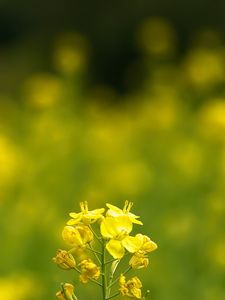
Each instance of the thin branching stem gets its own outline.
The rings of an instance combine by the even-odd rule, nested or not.
[[[117,260],[118,259],[113,259],[106,261],[105,265],[106,263],[106,265],[111,263]]]
[[[118,296],[119,295],[120,295],[119,291],[118,293],[116,293],[111,296],[105,299],[108,300]]]
[[[89,246],[91,248],[86,248],[89,250],[93,252],[96,258],[97,259],[99,264],[101,265],[102,262],[101,261],[98,256],[98,253],[101,257],[102,255],[102,253],[94,250],[92,246],[91,245],[90,243]]]
[[[106,241],[102,240],[102,265],[101,263],[102,271],[102,292],[103,300],[106,300],[107,294],[107,284],[106,273],[105,256],[105,242]]]
[[[95,232],[91,226],[90,224],[89,227],[95,237],[100,244],[102,244],[102,241],[100,237],[98,237],[98,236]]]
[[[110,288],[119,280],[120,276],[119,276],[109,285],[109,289]],[[128,273],[132,268],[129,266],[129,268],[128,268],[123,272],[121,273],[124,275]]]

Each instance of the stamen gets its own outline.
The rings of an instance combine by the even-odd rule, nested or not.
[[[124,205],[123,212],[126,213],[127,212],[127,208],[129,204],[129,202],[130,201],[126,200]]]
[[[127,209],[128,214],[129,213],[133,205],[133,202],[129,202]]]
[[[88,205],[87,201],[83,202],[85,203],[85,213],[88,213]]]
[[[81,212],[83,212],[84,214],[85,210],[84,202],[80,202],[80,206]]]

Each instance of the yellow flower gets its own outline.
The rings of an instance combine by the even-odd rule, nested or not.
[[[63,239],[70,245],[76,248],[81,247],[85,247],[87,243],[91,242],[93,239],[93,234],[87,225],[80,224],[75,227],[71,226],[65,226],[63,230],[62,235]]]
[[[80,203],[81,212],[79,213],[75,213],[73,212],[69,214],[72,219],[70,219],[67,223],[67,225],[74,225],[79,223],[82,222],[87,225],[91,223],[93,223],[99,219],[102,218],[102,214],[104,213],[105,209],[103,208],[90,211],[88,210],[88,206],[87,201]]]
[[[137,269],[146,268],[148,266],[149,262],[149,261],[148,257],[141,253],[138,252],[134,254],[131,258],[129,262],[129,264],[133,269]]]
[[[144,224],[140,221],[136,219],[140,217],[130,212],[130,211],[133,205],[133,203],[126,200],[124,205],[123,209],[121,209],[113,205],[107,203],[106,206],[109,208],[106,214],[108,216],[114,217],[123,216],[128,216],[132,223],[139,224],[139,225],[143,225]]]
[[[113,217],[107,217],[102,220],[100,228],[101,234],[105,239],[110,239],[106,245],[106,248],[111,255],[116,259],[120,259],[124,256],[125,252],[125,249],[131,253],[136,252],[138,248],[139,250],[140,245],[140,241],[134,237],[129,236],[130,231],[131,233],[132,227],[132,222],[128,216],[118,216],[117,218]]]
[[[74,257],[68,252],[64,250],[59,249],[56,254],[56,257],[53,258],[53,262],[57,264],[60,268],[65,269],[71,269],[75,267],[76,265],[76,263]]]
[[[140,234],[137,234],[135,237],[135,238],[137,242],[137,246],[139,243],[139,247],[136,252],[142,253],[144,254],[148,252],[151,252],[157,249],[157,244],[151,240],[148,236]]]
[[[76,298],[74,294],[74,286],[72,284],[66,283],[62,285],[62,291],[57,292],[56,294],[56,298],[59,300],[74,300],[72,299]]]
[[[56,294],[56,298],[59,300],[66,300],[65,296],[63,291],[58,291]]]
[[[81,273],[80,277],[80,281],[83,283],[87,283],[89,279],[95,279],[95,280],[99,278],[100,274],[100,268],[90,259],[84,259],[79,265]]]
[[[134,298],[141,299],[141,290],[142,284],[139,278],[136,276],[127,281],[126,280],[125,276],[122,274],[121,273],[119,280],[119,286],[120,286],[119,290],[122,296],[126,296]]]

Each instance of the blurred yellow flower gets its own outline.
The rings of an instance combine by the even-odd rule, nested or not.
[[[157,18],[153,18],[148,20],[147,20],[142,23],[139,29],[138,36],[138,42],[141,47],[147,54],[151,54],[157,56],[165,56],[169,55],[174,54],[176,47],[176,33],[173,27],[168,22],[163,19]]]
[[[14,274],[13,274],[6,277],[1,277],[0,280],[0,299],[5,300],[13,300],[18,299],[16,300],[32,299],[32,298],[34,291],[38,297],[38,298],[42,298],[40,293],[41,289],[41,285],[34,281],[35,280],[31,277],[33,276],[26,276]],[[39,286],[39,288],[37,291],[37,286]]]
[[[192,49],[187,57],[185,64],[185,73],[188,77],[192,84],[193,84],[198,88],[203,88],[207,89],[217,84],[222,82],[224,80],[225,70],[225,62],[224,55],[223,51],[219,51],[205,48],[198,47],[200,48]]]
[[[89,45],[87,40],[83,36],[78,33],[66,33],[61,36],[56,43],[56,46],[54,54],[54,63],[57,69],[62,72],[68,75],[71,75],[81,70],[86,66],[89,49]]]
[[[16,147],[16,145],[11,142],[8,138],[2,135],[0,135],[0,186],[7,184],[7,183],[15,180],[17,175],[18,175],[20,170],[20,166],[22,165],[22,155],[21,155]]]
[[[100,274],[100,269],[91,259],[87,259],[82,261],[81,262],[79,265],[81,273],[80,277],[79,277],[81,282],[83,283],[87,283],[89,280],[90,279],[95,279],[95,280],[99,278]]]
[[[133,205],[133,203],[126,200],[124,205],[123,209],[121,209],[115,206],[108,203],[105,205],[109,208],[106,213],[106,216],[116,217],[121,216],[128,216],[132,223],[143,225],[144,224],[140,221],[136,219],[140,217],[130,212],[130,211]]]
[[[25,96],[27,100],[28,103],[37,108],[42,109],[50,108],[52,107],[59,102],[62,90],[62,83],[59,78],[49,73],[39,73],[41,74],[36,74],[29,78],[25,83]]]
[[[212,259],[213,257],[213,262],[214,262],[220,267],[224,270],[225,270],[225,239],[223,238],[214,241],[214,242],[210,248],[210,252],[209,254]]]
[[[139,278],[136,276],[127,281],[126,280],[125,276],[122,274],[121,273],[119,280],[119,290],[122,296],[127,296],[133,298],[141,299],[141,292],[142,284]]]
[[[90,211],[88,209],[88,205],[87,201],[80,203],[81,212],[79,213],[75,213],[73,212],[69,214],[72,219],[70,219],[67,223],[67,225],[74,225],[80,223],[78,222],[82,222],[87,225],[96,221],[102,218],[102,214],[104,213],[105,209],[103,208],[97,209]]]
[[[209,101],[205,103],[202,107],[200,111],[197,119],[199,127],[200,133],[204,135],[204,137],[223,141],[225,140],[225,99],[223,98],[214,98]]]

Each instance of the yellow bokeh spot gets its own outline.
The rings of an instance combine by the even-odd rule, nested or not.
[[[176,49],[176,33],[174,29],[169,22],[159,18],[153,18],[143,22],[140,26],[138,34],[138,43],[140,46],[146,53],[158,56],[170,55],[175,53]]]
[[[27,100],[28,103],[34,107],[42,109],[46,108],[50,108],[54,106],[55,106],[55,104],[59,102],[61,96],[62,88],[62,84],[59,78],[51,74],[45,73],[39,73],[41,74],[36,74],[32,76],[25,82],[24,87],[25,96]]]
[[[81,70],[86,66],[88,53],[89,51],[89,46],[87,40],[81,35],[77,33],[68,33],[61,36],[56,43],[56,46],[54,54],[54,63],[57,69],[62,72],[66,74],[71,75]]]
[[[225,64],[224,53],[221,51],[201,48],[191,50],[186,59],[185,66],[185,72],[188,80],[194,85],[198,88],[205,88],[207,89],[224,80],[225,72]]]
[[[190,214],[186,213],[183,213],[178,216],[178,214],[174,214],[172,213],[165,217],[164,224],[165,229],[170,238],[177,240],[178,239],[183,241],[188,239],[190,237],[194,230],[196,224],[196,220],[194,216]]]
[[[184,140],[180,140],[178,145],[174,147],[171,153],[171,160],[173,165],[179,173],[193,180],[199,178],[199,174],[200,175],[203,168],[203,159],[204,159],[202,150],[198,144],[194,141]]]
[[[200,133],[205,137],[223,141],[225,140],[225,99],[211,99],[211,101],[210,101],[203,106],[199,113],[197,121],[198,121],[198,125]]]
[[[2,136],[4,135],[0,136],[0,186],[9,183],[14,180],[15,180],[18,175],[19,167],[20,166],[22,161],[22,157],[16,146],[11,143],[11,141],[4,136]]]
[[[169,97],[164,94],[151,101],[148,99],[141,104],[138,112],[139,114],[137,122],[137,126],[142,128],[143,130],[148,129],[159,131],[169,130],[174,128],[178,120],[179,114],[178,115],[179,110],[179,106],[177,105],[176,101]]]
[[[9,276],[0,278],[0,299],[5,300],[18,300],[33,299],[32,295],[36,295],[40,293],[40,285],[38,285],[38,289],[37,290],[36,285],[33,279],[29,277],[22,276],[16,275],[11,275]]]
[[[110,167],[110,173],[107,169],[104,173],[103,178],[106,186],[111,189],[116,191],[125,193],[127,195],[134,195],[143,190],[152,186],[153,178],[153,174],[151,169],[149,165],[147,165],[143,162],[134,161],[129,163],[120,163]]]
[[[213,259],[213,260],[216,264],[224,269],[225,269],[225,242],[224,238],[213,243],[211,247],[211,255]]]

